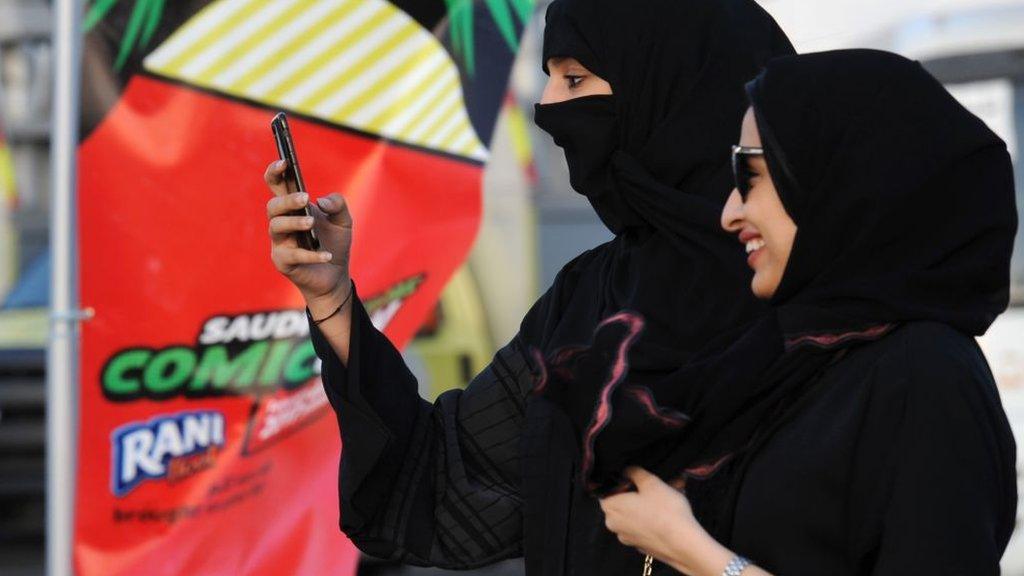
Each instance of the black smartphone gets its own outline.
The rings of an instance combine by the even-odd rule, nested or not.
[[[289,193],[308,192],[303,181],[296,153],[293,139],[288,124],[287,117],[284,112],[279,112],[272,120],[271,127],[276,143],[280,158],[286,161],[288,166],[284,173],[284,176]],[[303,249],[314,251],[320,251],[320,244],[313,230],[296,233],[298,244]],[[301,216],[313,216],[312,208],[308,205],[302,210],[296,210],[290,215]]]

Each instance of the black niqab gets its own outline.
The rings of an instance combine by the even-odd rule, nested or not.
[[[612,241],[587,252],[565,266],[550,289],[525,318],[520,333],[523,342],[549,355],[587,343],[600,323],[623,309],[633,310],[648,319],[631,350],[630,374],[641,379],[663,377],[686,363],[713,336],[750,321],[765,308],[749,294],[750,273],[740,246],[718,226],[719,213],[731,188],[728,145],[734,142],[747,104],[743,86],[773,56],[793,54],[792,46],[772,19],[753,0],[646,0],[638,3],[607,0],[557,0],[549,6],[544,56],[573,56],[610,83],[614,93],[538,107],[537,121],[564,147],[574,188],[589,200],[604,223],[617,235]],[[526,536],[526,550],[542,550],[556,568],[562,553],[574,573],[624,573],[642,566],[642,557],[622,544],[604,527],[599,506],[582,488],[569,487],[568,527],[561,533],[557,510],[552,512],[552,534],[534,531]],[[561,508],[564,502],[552,486],[564,481],[553,477],[551,483],[524,483],[524,500]],[[556,429],[568,429],[546,397],[532,396],[526,414],[547,414]],[[548,447],[526,447],[523,452],[548,452]]]
[[[525,319],[521,332],[527,342],[546,352],[587,342],[599,322],[620,310],[630,309],[648,318],[646,328],[633,349],[633,370],[662,375],[684,364],[711,337],[750,320],[763,308],[748,291],[750,275],[736,242],[718,227],[719,212],[731,188],[728,147],[735,140],[746,103],[743,84],[757,73],[770,57],[792,53],[792,46],[772,19],[751,0],[664,0],[626,3],[607,0],[557,0],[548,8],[543,57],[572,56],[610,83],[614,95],[582,98],[538,107],[538,124],[549,130],[566,150],[573,185],[588,198],[617,238],[569,263],[547,297]]]
[[[547,124],[574,122],[557,132],[588,135],[579,142],[597,148],[590,156],[604,159],[612,176],[606,195],[616,197],[609,206],[594,205],[603,220],[626,224],[649,223],[658,210],[673,210],[668,230],[689,228],[686,205],[677,206],[653,193],[643,202],[614,178],[642,172],[661,185],[712,201],[716,206],[723,204],[731,186],[721,150],[734,143],[738,130],[735,120],[748,105],[741,84],[758,73],[769,58],[795,53],[789,41],[771,17],[750,0],[617,2],[605,0],[559,0],[551,4],[547,12],[543,54],[544,66],[553,57],[573,57],[612,86],[613,95],[538,106],[538,121],[545,129]],[[607,137],[602,134],[594,144],[594,129],[584,124],[597,124],[615,135],[615,150],[608,151]],[[585,106],[591,109],[578,113],[579,120],[561,112]],[[594,202],[594,190],[578,190]],[[610,116],[618,120],[607,130]],[[610,224],[616,234],[622,229]]]
[[[599,495],[628,489],[621,472],[628,465],[642,465],[673,484],[685,484],[697,517],[719,540],[727,543],[735,490],[749,456],[786,420],[820,375],[852,345],[884,337],[898,322],[939,321],[969,334],[982,334],[1008,303],[1009,265],[1017,224],[1011,163],[1004,143],[916,63],[882,51],[854,50],[779,58],[748,86],[772,177],[784,206],[798,226],[794,247],[770,314],[747,329],[720,338],[674,374],[645,382],[632,376],[630,347],[646,318],[626,311],[601,325],[588,348],[575,348],[549,358],[541,393],[565,408],[583,438],[583,474],[590,489]]]
[[[551,57],[572,56],[612,85],[621,150],[635,158],[655,179],[671,187],[723,202],[731,186],[721,186],[722,144],[727,148],[735,141],[739,126],[731,122],[746,108],[746,99],[741,83],[757,74],[770,58],[794,53],[792,46],[774,20],[751,0],[691,0],[624,2],[585,0],[560,0],[552,4],[547,13],[543,55],[545,65]]]

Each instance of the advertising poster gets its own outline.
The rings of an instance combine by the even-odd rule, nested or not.
[[[470,248],[480,223],[482,170],[520,35],[533,10],[532,0],[182,0],[94,0],[86,4],[78,194],[80,303],[96,312],[82,327],[74,566],[83,575],[239,574],[294,575],[354,574],[358,553],[338,529],[338,425],[324,395],[300,295],[271,265],[265,206],[270,196],[261,175],[277,154],[268,124],[277,110],[287,111],[305,179],[314,197],[337,191],[347,198],[356,219],[352,272],[376,324],[400,347],[412,337]]]

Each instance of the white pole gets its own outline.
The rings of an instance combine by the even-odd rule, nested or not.
[[[72,560],[77,435],[78,325],[81,316],[78,310],[76,205],[77,149],[78,139],[82,33],[80,0],[54,0],[53,47],[55,75],[51,132],[51,220],[50,224],[51,276],[51,317],[47,361],[47,402],[46,571],[49,576],[69,576],[73,573]]]

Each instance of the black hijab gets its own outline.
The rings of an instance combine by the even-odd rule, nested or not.
[[[1012,168],[1004,143],[916,63],[883,51],[855,50],[779,58],[747,86],[772,176],[784,206],[799,230],[771,313],[748,328],[718,339],[683,368],[666,377],[644,382],[631,377],[632,345],[647,319],[628,310],[599,326],[591,345],[549,357],[540,392],[564,407],[583,437],[583,470],[589,488],[599,495],[628,489],[620,474],[626,465],[642,465],[677,485],[685,484],[699,519],[721,540],[727,537],[736,482],[744,463],[830,364],[855,343],[881,338],[898,323],[917,320],[939,321],[972,335],[982,334],[1008,303],[1009,265],[1017,223]]]
[[[967,111],[917,63],[887,52],[852,50],[778,59],[748,87],[773,178],[787,211],[798,225],[797,238],[785,276],[772,302],[784,309],[783,320],[789,332],[909,320],[942,321],[968,334],[981,335],[1009,303],[1009,266],[1016,223],[1012,167],[1003,142],[979,119]]]
[[[537,105],[536,121],[565,149],[574,189],[586,195],[616,238],[580,256],[563,269],[551,290],[525,318],[521,333],[526,342],[546,352],[587,342],[600,321],[625,308],[648,317],[645,330],[633,347],[633,371],[661,375],[684,364],[710,337],[751,320],[762,307],[746,290],[751,275],[733,241],[718,225],[719,212],[731,188],[728,147],[735,140],[746,103],[743,85],[773,56],[793,53],[791,45],[773,20],[751,0],[647,0],[639,3],[604,0],[555,0],[548,9],[543,58],[571,55],[610,83],[614,95],[581,98],[557,104]]]

